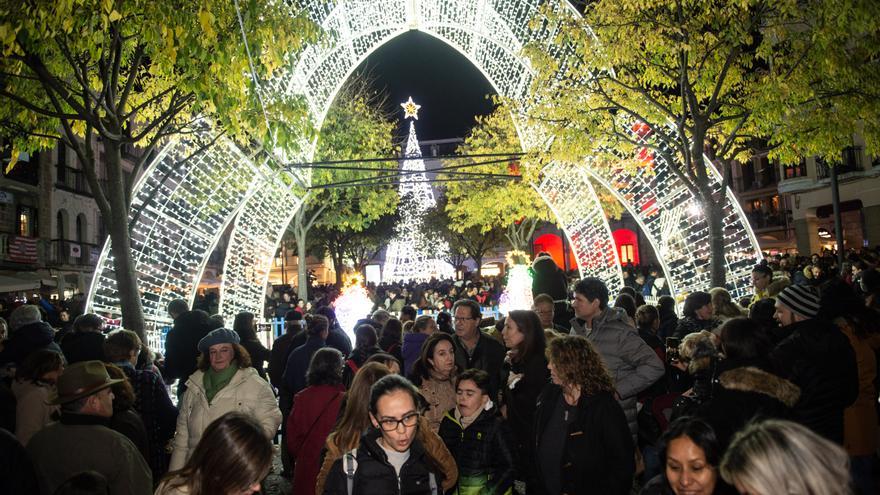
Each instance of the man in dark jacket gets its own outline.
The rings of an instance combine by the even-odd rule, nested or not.
[[[453,307],[455,336],[453,336],[456,368],[460,371],[471,369],[479,369],[488,373],[490,380],[490,396],[495,397],[500,389],[501,384],[507,382],[504,373],[504,360],[506,353],[504,346],[497,340],[484,334],[480,329],[481,312],[480,307],[475,301],[460,299]]]
[[[200,354],[198,350],[198,342],[214,328],[209,315],[201,310],[186,311],[186,303],[182,300],[176,300],[169,303],[168,309],[169,313],[174,319],[174,324],[166,337],[165,350],[165,367],[163,375],[168,383],[172,383],[174,379],[180,379],[177,392],[178,397],[182,397],[185,390],[185,382],[190,375],[196,371],[198,358]]]
[[[39,308],[35,305],[24,305],[15,309],[10,315],[10,332],[9,339],[5,341],[3,350],[0,354],[0,366],[17,366],[34,351],[45,349],[60,353],[62,349],[53,341],[54,331],[48,323],[41,321],[41,314]]]
[[[285,333],[274,340],[271,351],[269,363],[268,374],[271,384],[278,389],[282,390],[284,382],[283,377],[289,355],[295,347],[291,347],[294,340],[304,329],[305,322],[302,318],[302,314],[294,310],[290,310],[285,316]]]
[[[61,422],[51,424],[35,434],[28,443],[27,450],[34,464],[41,487],[41,493],[48,494],[55,493],[57,488],[73,475],[85,471],[95,471],[103,475],[108,481],[111,494],[148,495],[152,493],[152,477],[148,465],[133,443],[123,435],[105,426],[113,414],[113,395],[109,387],[122,379],[111,380],[103,363],[96,361],[87,361],[74,364],[64,370],[57,382],[57,394],[52,403],[61,405],[62,411]]]
[[[548,252],[540,252],[531,264],[534,274],[532,285],[533,294],[548,294],[554,302],[554,323],[567,329],[569,320],[571,317],[570,310],[564,300],[568,297],[568,285],[567,278],[563,270],[559,268]]]
[[[820,301],[817,289],[809,286],[793,285],[784,289],[777,297],[775,318],[780,323],[782,333],[787,334],[770,353],[769,359],[774,372],[798,386],[802,394],[794,408],[794,419],[815,432],[839,444],[843,444],[843,424],[844,410],[856,400],[858,393],[858,370],[854,352],[847,338],[834,324],[816,318],[820,309]]]
[[[104,331],[104,321],[98,314],[88,313],[77,317],[74,322],[73,331],[64,336],[59,344],[69,364],[83,361],[98,360],[104,361],[103,343],[105,339]]]
[[[320,315],[326,318],[329,323],[329,331],[326,340],[326,345],[334,348],[340,351],[344,356],[348,356],[352,350],[352,342],[348,336],[341,327],[332,308],[328,306],[322,306],[315,311],[315,315]],[[290,345],[291,350],[301,346],[306,342],[308,336],[307,332],[300,332],[295,335]]]
[[[664,364],[657,355],[639,336],[635,328],[629,324],[622,309],[607,306],[609,294],[606,284],[598,278],[588,277],[576,283],[572,307],[575,313],[575,318],[571,320],[571,334],[585,336],[594,346],[601,356],[615,383],[616,397],[625,412],[634,443],[637,437],[638,428],[637,417],[637,394],[649,387],[665,374]]]
[[[291,395],[295,396],[300,391],[306,387],[306,375],[313,355],[318,350],[326,346],[326,340],[329,333],[329,324],[328,319],[320,315],[313,315],[307,321],[308,326],[306,330],[308,337],[305,343],[291,352],[283,375],[284,383]]]
[[[294,349],[292,343],[298,334],[305,333],[303,324],[305,323],[300,312],[291,309],[285,316],[285,333],[275,340],[271,350],[268,373],[271,384],[278,389],[279,407],[282,413],[283,420],[281,425],[282,445],[287,445],[286,438],[286,420],[292,408],[293,396],[287,388],[283,378],[289,356]],[[282,477],[290,479],[291,467],[288,449],[282,447],[281,451],[282,469]]]

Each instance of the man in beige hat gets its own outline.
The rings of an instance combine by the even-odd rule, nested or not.
[[[107,422],[113,413],[112,406],[113,396],[110,386],[123,380],[110,378],[102,361],[83,361],[67,367],[57,381],[57,395],[49,403],[61,405],[61,420],[46,427],[33,436],[26,447],[37,472],[43,494],[51,494],[69,478],[83,471],[95,471],[105,476],[109,482],[111,494],[127,494],[148,495],[152,493],[152,479],[149,467],[133,443],[123,435],[107,427]]]

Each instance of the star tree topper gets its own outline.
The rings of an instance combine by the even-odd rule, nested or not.
[[[416,104],[410,96],[406,102],[399,104],[404,109],[405,113],[405,119],[411,117],[418,121],[418,117],[417,113],[421,106]]]

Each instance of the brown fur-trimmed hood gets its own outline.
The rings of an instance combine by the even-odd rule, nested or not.
[[[755,367],[739,367],[722,373],[719,378],[720,385],[729,390],[756,393],[768,396],[777,400],[789,407],[793,407],[797,402],[801,393],[800,388],[791,382],[776,375],[767,372]]]

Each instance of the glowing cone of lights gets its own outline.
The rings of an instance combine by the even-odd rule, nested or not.
[[[520,251],[510,251],[507,256],[507,263],[509,267],[507,285],[499,300],[499,312],[506,315],[512,310],[530,310],[533,304],[532,283],[532,275],[529,270],[530,266],[528,256],[524,253]]]
[[[342,329],[349,337],[352,343],[356,341],[354,333],[354,327],[356,322],[361,319],[368,317],[373,307],[373,302],[362,283],[359,276],[355,276],[345,283],[345,287],[340,295],[333,303],[337,319]]]

